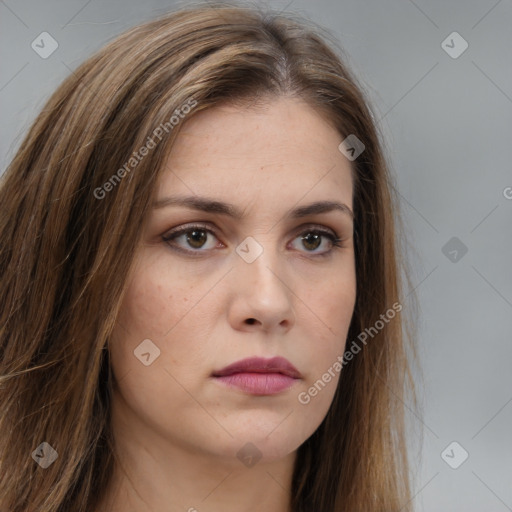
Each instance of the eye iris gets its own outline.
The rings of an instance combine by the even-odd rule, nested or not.
[[[308,249],[314,249],[318,248],[321,242],[321,235],[310,233],[307,235],[302,237],[303,242],[305,242],[305,247]],[[314,247],[307,247],[307,245],[311,243],[312,239]]]
[[[191,230],[187,236],[187,241],[191,246],[195,248],[199,248],[203,246],[206,241],[207,237],[206,232],[203,230]]]

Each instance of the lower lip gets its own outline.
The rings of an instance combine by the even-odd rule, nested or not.
[[[227,376],[214,377],[218,380],[229,386],[238,388],[248,393],[256,395],[272,395],[288,389],[295,383],[297,379],[278,373],[253,373],[238,373]]]

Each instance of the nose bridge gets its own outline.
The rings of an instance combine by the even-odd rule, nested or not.
[[[252,237],[248,237],[237,247],[236,251],[240,259],[237,263],[238,270],[236,279],[240,279],[240,286],[247,287],[245,291],[252,304],[261,306],[270,305],[277,312],[285,313],[291,306],[292,295],[286,283],[283,267],[280,263],[279,255],[272,242],[273,237],[269,236],[259,241]]]
[[[269,239],[263,242],[258,242],[252,237],[248,237],[249,239],[243,242],[238,246],[237,251],[242,261],[239,262],[244,274],[248,274],[249,278],[253,281],[264,287],[273,286],[277,276],[270,270],[278,268],[277,259],[277,255],[275,249],[271,247],[271,243]]]

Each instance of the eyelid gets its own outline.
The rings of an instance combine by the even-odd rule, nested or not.
[[[203,230],[211,232],[217,236],[216,229],[210,225],[205,223],[198,222],[198,223],[183,224],[166,232],[162,237],[162,238],[166,239],[170,239],[170,237],[179,234],[185,233],[191,231],[195,229],[199,230]]]
[[[307,230],[316,231],[314,230],[320,231],[326,233],[330,233],[338,238],[338,234],[335,230],[324,225],[312,223],[306,223],[297,227],[293,232],[296,234],[300,234]]]
[[[217,228],[212,226],[211,224],[200,222],[193,223],[181,225],[165,233],[164,237],[169,237],[169,236],[189,230],[198,229],[203,229],[211,232],[217,236]],[[323,231],[327,231],[338,237],[337,233],[335,230],[324,225],[313,223],[304,223],[293,230],[293,233],[299,234],[308,229]]]
[[[217,230],[210,225],[205,223],[197,222],[199,223],[184,224],[177,227],[165,233],[162,237],[163,241],[170,242],[174,239],[184,234],[194,230],[199,230],[207,232],[212,234],[218,239],[219,237],[217,233]],[[205,252],[207,251],[189,251],[178,246],[172,248],[187,253],[192,252],[194,253]]]

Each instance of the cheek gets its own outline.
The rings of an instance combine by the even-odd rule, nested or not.
[[[320,330],[318,334],[332,339],[330,345],[340,340],[344,342],[355,306],[356,294],[355,278],[348,275],[346,279],[340,279],[330,283],[324,287],[316,289],[310,289],[308,293],[301,297],[306,311],[309,310],[308,315],[313,314],[316,318]]]
[[[315,342],[310,344],[304,352],[309,354],[307,366],[308,370],[301,396],[297,397],[299,406],[305,408],[317,419],[324,416],[327,412],[332,402],[343,367],[340,360],[343,356],[347,340],[348,332],[354,309],[356,297],[355,275],[346,275],[344,279],[334,281],[321,292],[317,290],[309,292],[304,301],[305,305],[317,314],[319,321],[315,322],[317,330],[312,325],[308,337]]]
[[[326,343],[319,346],[310,354],[310,359],[311,363],[305,375],[305,379],[295,398],[299,411],[307,420],[308,425],[319,425],[327,413],[332,403],[343,368],[341,362],[345,345],[345,338],[337,340],[335,343]]]
[[[113,369],[117,379],[121,379],[127,374],[134,371],[141,371],[141,362],[137,360],[134,353],[144,340],[150,340],[161,354],[166,348],[161,344],[165,335],[177,320],[179,313],[176,309],[175,300],[166,287],[154,280],[148,272],[138,274],[129,284],[122,302],[114,330],[109,344]],[[160,364],[157,356],[149,368],[154,368]],[[158,351],[154,351],[150,357],[155,357]],[[148,345],[148,349],[151,353],[152,345]]]
[[[126,292],[117,321],[130,333],[141,335],[149,338],[153,337],[158,338],[164,337],[167,333],[185,313],[191,301],[186,290],[182,290],[175,280],[160,276],[155,273],[145,272],[138,275],[131,282]]]
[[[128,284],[111,340],[110,347],[115,375],[122,376],[135,369],[140,370],[140,362],[136,359],[134,352],[144,340],[150,340],[161,352],[149,368],[154,369],[163,365],[169,365],[173,372],[178,371],[186,375],[186,369],[192,362],[206,358],[205,347],[201,346],[201,341],[207,337],[209,331],[204,331],[211,318],[204,314],[204,310],[199,302],[205,291],[199,283],[194,281],[192,276],[185,276],[172,273],[162,261],[153,261],[148,257],[148,264],[139,264]],[[204,321],[197,320],[200,315]]]

